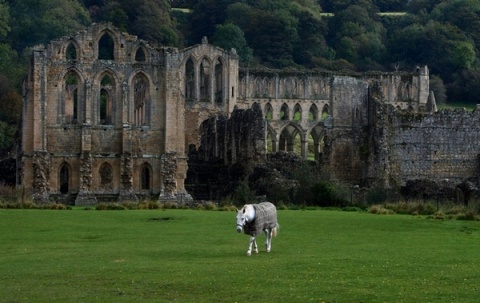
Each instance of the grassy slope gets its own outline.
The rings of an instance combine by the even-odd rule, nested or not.
[[[480,227],[479,222],[436,221],[410,216],[389,216],[333,211],[279,211],[279,220],[282,227],[279,236],[273,240],[273,250],[269,255],[263,251],[264,236],[259,239],[261,252],[248,258],[244,255],[249,237],[235,232],[234,212],[226,212],[182,210],[152,211],[90,211],[0,210],[0,301],[7,302],[296,302],[476,302],[478,298]]]

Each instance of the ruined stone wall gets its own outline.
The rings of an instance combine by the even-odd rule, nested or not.
[[[425,179],[437,181],[449,180],[460,184],[465,178],[478,176],[479,161],[478,156],[480,152],[480,114],[478,110],[471,112],[461,109],[457,110],[444,110],[431,114],[416,114],[395,111],[389,115],[390,123],[388,133],[388,144],[389,177],[404,186],[408,180]]]

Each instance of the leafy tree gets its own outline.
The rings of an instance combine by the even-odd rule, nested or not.
[[[54,39],[66,35],[72,34],[90,24],[90,18],[88,13],[84,7],[76,0],[17,0],[12,2],[10,7],[11,21],[11,31],[8,37],[11,44],[16,51],[21,51],[26,47],[42,43],[45,44]]]
[[[475,104],[480,104],[480,71],[466,70],[462,70],[457,72],[453,76],[453,81],[447,85],[448,99],[459,102]]]
[[[8,125],[8,123],[1,121],[0,122],[0,148],[7,148],[12,146],[14,142],[14,135],[16,131],[16,128],[12,126]]]
[[[373,4],[378,7],[379,10],[383,12],[400,12],[405,10],[407,5],[408,1],[402,0],[373,0]]]
[[[9,22],[10,16],[9,11],[9,7],[5,0],[0,0],[0,40],[4,38],[10,30]]]
[[[241,61],[248,63],[252,60],[252,49],[248,47],[248,45],[243,32],[239,27],[231,23],[223,25],[216,25],[216,31],[214,35],[212,44],[220,47],[226,50],[231,50],[229,49],[235,48],[239,56]]]
[[[442,79],[437,75],[430,75],[430,79],[429,84],[430,90],[433,91],[437,105],[441,104],[445,104],[447,101],[446,88]]]
[[[335,4],[336,11],[331,24],[332,31],[331,38],[331,42],[335,47],[337,58],[345,59],[363,69],[370,69],[373,67],[378,67],[378,63],[382,63],[386,50],[385,42],[386,32],[384,27],[379,21],[376,7],[372,5],[370,1],[364,0],[362,5],[357,4],[351,5],[349,1],[340,2]]]
[[[0,120],[7,122],[9,125],[16,126],[21,116],[22,106],[21,96],[16,92],[12,91],[8,91],[7,93],[0,95]]]
[[[228,6],[237,1],[229,0],[204,0],[202,1],[198,1],[194,6],[190,21],[190,36],[187,37],[189,45],[200,43],[201,39],[205,36],[210,39],[214,36],[217,24],[224,24],[227,16],[226,11]]]
[[[391,46],[390,50],[393,60],[404,61],[407,65],[414,66],[418,64],[428,64],[432,72],[438,74],[449,82],[451,78],[452,73],[459,69],[469,68],[472,64],[475,58],[475,51],[471,41],[466,37],[462,33],[457,27],[450,24],[441,23],[431,20],[425,26],[418,24],[413,24],[397,31],[392,35]]]

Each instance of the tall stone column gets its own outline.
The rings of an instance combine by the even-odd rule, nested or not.
[[[80,161],[80,189],[75,201],[75,205],[80,205],[84,206],[89,205],[93,205],[97,204],[97,200],[95,196],[91,191],[92,185],[92,168],[93,158],[91,154],[91,127],[87,121],[82,127],[82,149]]]
[[[159,197],[159,202],[166,202],[170,201],[182,204],[189,201],[192,201],[193,199],[190,194],[187,193],[183,186],[183,180],[186,178],[187,164],[186,158],[181,158],[177,156],[176,152],[167,152],[161,156],[161,173],[163,184]]]
[[[33,154],[33,201],[38,204],[47,203],[49,202],[48,186],[48,182],[50,171],[50,157],[48,151],[35,151]]]
[[[118,200],[120,203],[127,202],[138,202],[138,198],[133,190],[133,170],[132,155],[128,152],[124,152],[121,156],[121,177],[120,175],[121,188]]]

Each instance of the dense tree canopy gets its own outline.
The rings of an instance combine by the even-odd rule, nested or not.
[[[480,0],[228,0],[0,0],[0,127],[1,131],[0,148],[10,144],[18,121],[22,81],[26,74],[27,60],[31,47],[65,35],[70,35],[94,22],[109,21],[120,29],[149,41],[153,44],[183,47],[200,43],[205,35],[213,44],[229,50],[235,47],[242,64],[259,65],[270,67],[321,68],[333,70],[350,69],[358,71],[369,70],[391,70],[395,68],[413,70],[418,65],[429,65],[431,73],[431,86],[441,103],[457,101],[479,103],[480,71]]]

